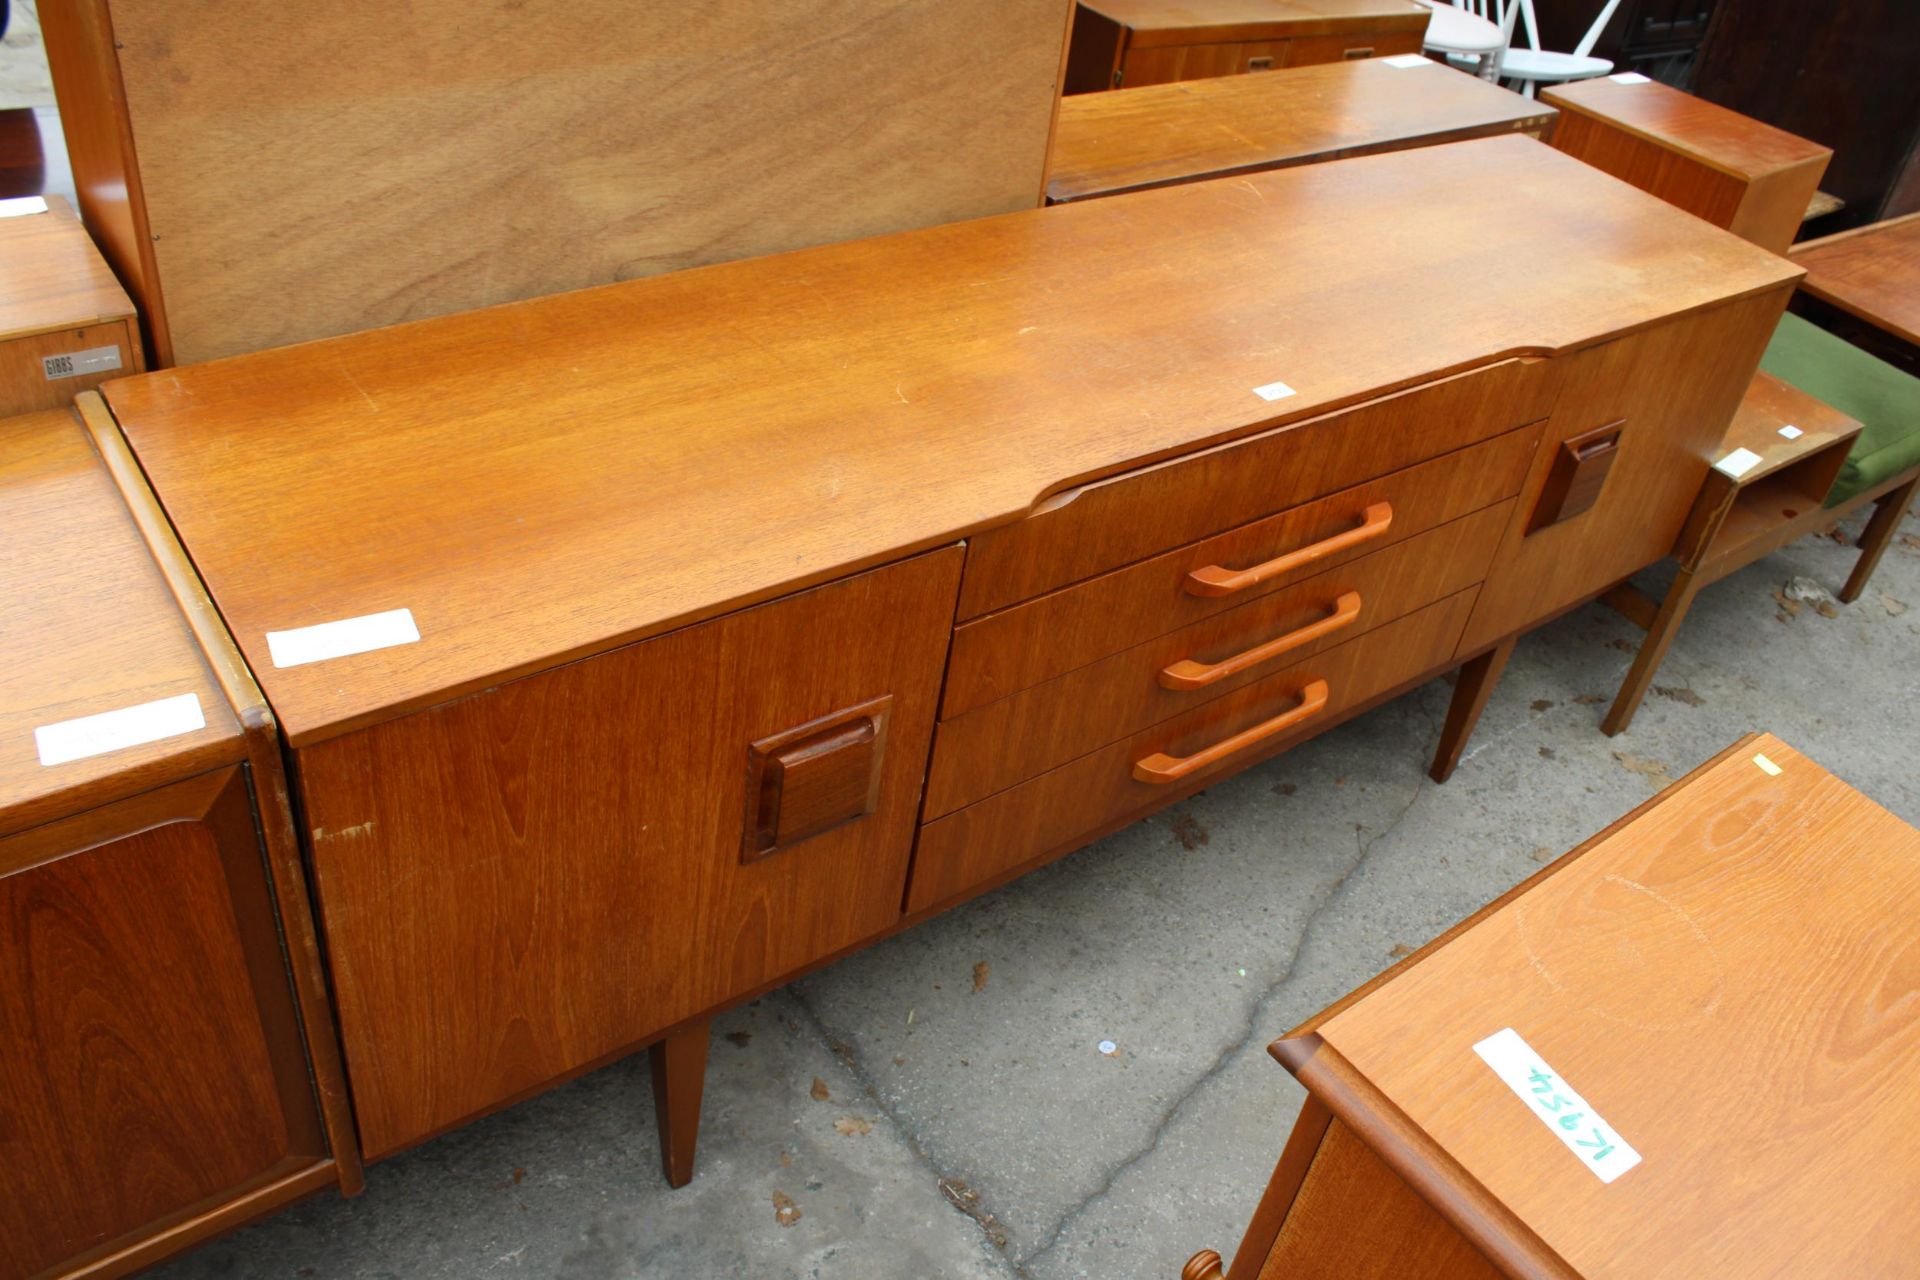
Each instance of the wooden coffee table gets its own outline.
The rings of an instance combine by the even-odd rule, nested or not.
[[[1273,1045],[1271,1052],[1307,1086],[1309,1098],[1236,1258],[1230,1276],[1338,1276],[1345,1280],[1598,1280],[1739,1276],[1852,1277],[1908,1275],[1920,1243],[1920,1160],[1912,1153],[1920,1127],[1920,1019],[1913,1015],[1920,934],[1909,905],[1920,888],[1920,833],[1771,735],[1749,736],[1578,849]],[[1187,1264],[1187,1280],[1216,1280],[1221,1259],[1206,1250]]]
[[[1788,256],[1808,272],[1793,306],[1797,313],[1907,371],[1920,376],[1920,212],[1795,245]]]

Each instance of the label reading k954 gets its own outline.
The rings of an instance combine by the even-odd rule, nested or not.
[[[1475,1044],[1473,1049],[1540,1121],[1603,1183],[1609,1183],[1639,1163],[1642,1157],[1511,1028],[1506,1028]]]
[[[96,373],[113,371],[122,368],[121,349],[116,345],[110,345],[43,357],[43,364],[46,380],[50,381]]]

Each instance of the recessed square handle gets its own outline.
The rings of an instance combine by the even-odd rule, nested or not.
[[[1618,442],[1625,420],[1620,420],[1568,438],[1560,443],[1528,527],[1529,534],[1579,515],[1596,503],[1618,452]]]
[[[878,804],[891,695],[829,714],[749,745],[746,818],[741,855],[743,864],[755,861],[872,813]]]

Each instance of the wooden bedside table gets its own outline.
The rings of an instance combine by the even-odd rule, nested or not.
[[[1830,149],[1634,73],[1623,73],[1559,86],[1539,96],[1562,111],[1553,145],[1592,165],[1775,252],[1785,253],[1800,227],[1832,153]]]
[[[1231,1269],[1232,1280],[1285,1276],[1412,1280],[1488,1277],[1633,1280],[1693,1276],[1877,1277],[1907,1274],[1920,1239],[1920,1163],[1910,1154],[1920,1103],[1909,1083],[1920,1058],[1911,902],[1920,889],[1920,833],[1770,735],[1749,736],[1602,833],[1270,1047],[1310,1095]],[[1206,1250],[1187,1264],[1188,1280],[1220,1276],[1219,1256]]]
[[[0,416],[65,407],[80,393],[110,378],[140,372],[145,366],[132,304],[65,200],[57,196],[30,198],[44,205],[44,211],[0,217]],[[10,201],[12,207],[35,207],[26,201]]]
[[[1920,214],[1911,214],[1798,244],[1788,256],[1808,273],[1791,305],[1794,312],[1911,374],[1920,375]]]

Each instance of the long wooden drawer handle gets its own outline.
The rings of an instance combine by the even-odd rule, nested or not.
[[[1384,535],[1392,523],[1392,509],[1389,501],[1370,504],[1355,527],[1250,568],[1238,570],[1212,565],[1191,571],[1184,586],[1190,594],[1213,597],[1229,595],[1304,565]]]
[[[1136,761],[1132,776],[1143,783],[1160,784],[1178,781],[1257,743],[1277,735],[1311,718],[1325,708],[1329,695],[1329,686],[1325,680],[1315,679],[1305,686],[1295,707],[1281,714],[1186,757],[1174,757],[1160,752]]]
[[[1338,597],[1331,612],[1321,619],[1213,664],[1184,659],[1163,669],[1159,676],[1159,683],[1169,690],[1188,690],[1204,688],[1222,679],[1256,666],[1352,624],[1361,613],[1362,599],[1358,592],[1348,591]]]

